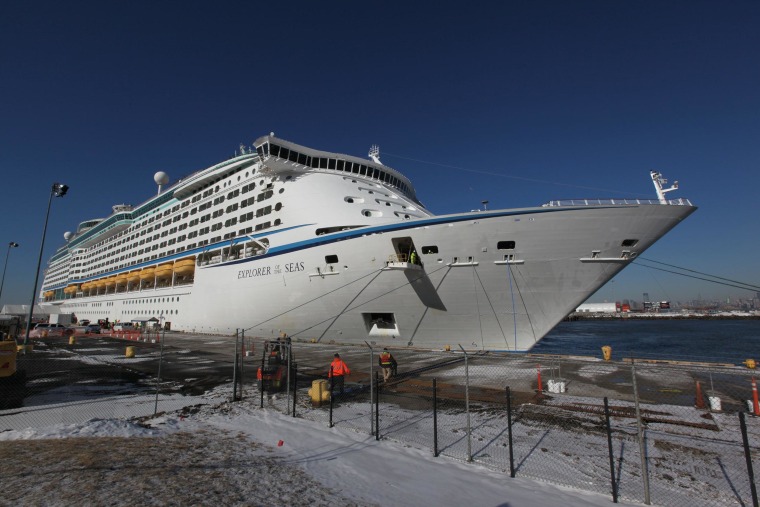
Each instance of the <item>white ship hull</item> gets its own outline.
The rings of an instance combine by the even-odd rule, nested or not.
[[[75,298],[54,302],[81,318],[138,321],[160,318],[179,331],[230,334],[244,329],[246,336],[273,337],[285,332],[295,340],[436,348],[461,345],[467,349],[529,350],[565,316],[696,208],[690,205],[600,202],[434,216],[420,207],[417,215],[400,220],[340,220],[351,227],[327,229],[346,208],[324,211],[327,221],[307,202],[308,192],[322,194],[338,187],[342,205],[364,199],[343,197],[357,193],[350,178],[311,174],[312,179],[291,185],[283,208],[284,226],[164,257],[174,261],[190,253],[198,258],[192,283],[167,283],[146,287],[129,285],[110,293],[77,292]],[[213,259],[203,253],[239,244],[265,238],[267,250],[249,254],[241,250]],[[412,250],[419,256],[416,264],[406,257]],[[361,216],[368,216],[364,201]]]

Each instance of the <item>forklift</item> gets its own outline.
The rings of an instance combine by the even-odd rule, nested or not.
[[[293,357],[290,338],[284,335],[276,340],[264,342],[262,363],[257,372],[257,383],[260,391],[275,392],[286,388],[291,368],[289,362],[288,351],[290,351],[290,360],[295,368]]]

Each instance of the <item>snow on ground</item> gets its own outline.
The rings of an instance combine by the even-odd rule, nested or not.
[[[224,402],[136,419],[94,419],[83,422],[0,432],[0,458],[4,464],[0,472],[0,483],[15,484],[3,501],[27,504],[83,505],[108,503],[112,505],[215,504],[228,505],[456,505],[530,507],[561,506],[571,507],[610,505],[611,497],[505,475],[483,467],[431,455],[430,450],[414,448],[387,440],[376,441],[373,436],[283,415],[275,411],[257,408],[255,402]]]

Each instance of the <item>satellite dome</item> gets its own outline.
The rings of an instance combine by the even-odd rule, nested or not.
[[[65,240],[68,241],[72,238],[73,234],[72,232],[68,231],[63,234]]]
[[[155,173],[154,178],[155,183],[158,185],[164,185],[169,182],[169,178],[168,174],[162,171],[158,171],[160,172]]]

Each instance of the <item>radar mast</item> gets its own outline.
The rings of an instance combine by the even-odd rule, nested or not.
[[[375,163],[382,165],[382,163],[380,160],[380,150],[378,145],[374,144],[373,144],[370,148],[368,155]]]
[[[662,174],[656,171],[651,171],[650,173],[653,183],[655,187],[658,199],[661,204],[667,204],[667,201],[665,197],[665,193],[678,189],[678,181],[675,181],[671,187],[667,188],[663,188],[664,185],[667,184],[667,180],[662,176]]]

